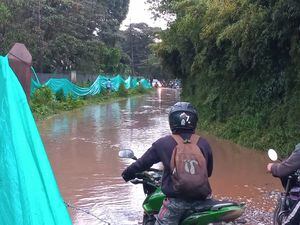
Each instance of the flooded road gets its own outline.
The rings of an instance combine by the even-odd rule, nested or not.
[[[82,209],[87,210],[112,224],[138,224],[142,219],[142,210],[141,206],[144,196],[141,186],[124,182],[120,176],[124,168],[132,162],[132,160],[118,158],[118,150],[124,148],[130,148],[134,150],[137,157],[141,156],[151,145],[154,141],[164,135],[169,134],[167,115],[169,109],[179,98],[179,91],[170,89],[160,89],[150,96],[133,97],[123,101],[100,105],[94,105],[72,112],[65,113],[39,123],[39,128],[62,195],[65,201]],[[258,153],[218,139],[202,134],[212,146],[214,155],[214,170],[211,182],[214,194],[218,197],[226,197],[245,202],[250,205],[269,212],[272,208],[274,203],[270,201],[269,192],[280,189],[279,182],[270,175],[265,172],[266,163],[269,161],[264,153]],[[88,225],[104,224],[92,216],[80,211],[69,209],[74,225]]]

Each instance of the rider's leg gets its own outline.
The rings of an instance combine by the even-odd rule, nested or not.
[[[162,206],[158,215],[157,221],[156,221],[155,225],[178,225],[180,221],[180,220],[187,209],[189,209],[190,206],[189,205],[186,201],[174,198],[166,198],[164,201]]]
[[[300,217],[300,201],[299,201],[294,208],[287,218],[283,223],[282,225],[299,225]]]

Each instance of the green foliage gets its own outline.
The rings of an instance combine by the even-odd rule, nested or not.
[[[50,88],[46,86],[45,86],[36,90],[31,98],[31,101],[35,104],[41,104],[46,105],[53,102],[55,98]]]
[[[70,110],[83,106],[84,103],[83,102],[80,98],[72,96],[72,94],[68,94],[66,100],[66,105],[68,108],[66,109]]]
[[[134,89],[134,93],[135,92],[138,94],[144,94],[148,92],[148,90],[143,87],[144,86],[140,84]]]
[[[11,14],[7,7],[2,3],[0,3],[0,25],[3,25],[7,23],[11,15]]]
[[[161,35],[163,42],[155,47],[157,53],[161,58],[163,65],[177,77],[183,80],[183,98],[192,101],[200,111],[202,128],[208,129],[220,136],[234,140],[241,144],[261,149],[272,147],[281,149],[284,154],[292,150],[294,145],[299,142],[300,122],[299,106],[300,102],[299,84],[300,80],[300,38],[299,34],[300,18],[300,2],[295,0],[280,0],[270,1],[248,0],[201,0],[197,1],[175,0],[148,0],[153,3],[160,3],[157,12],[170,12],[176,14],[176,21],[171,24],[170,28]]]
[[[34,113],[35,116],[40,119],[40,118],[44,118],[49,116],[54,113],[53,112],[47,105],[38,105],[31,103],[31,106],[30,104],[33,113]]]
[[[146,90],[142,85],[138,85],[137,90],[138,93],[143,94],[147,92],[147,88]]]
[[[42,87],[38,89],[37,89],[31,97],[31,103],[30,101],[31,108],[34,114],[39,116],[37,117],[41,118],[46,117],[50,115],[55,111],[56,105],[55,97],[50,88],[46,87]]]
[[[71,95],[70,94],[65,98],[64,94],[62,89],[60,90],[54,95],[50,88],[46,87],[42,87],[42,88],[37,89],[31,97],[30,105],[33,112],[38,119],[42,119],[49,116],[60,112],[61,111],[66,111],[78,108],[84,105],[84,103],[81,99],[77,98],[75,98]]]
[[[55,96],[56,100],[62,102],[62,101],[66,101],[66,97],[65,97],[63,89],[61,89],[55,93]]]
[[[119,88],[118,92],[117,92],[119,97],[127,97],[128,95],[128,91],[123,83],[121,83]]]
[[[155,43],[159,36],[161,29],[157,28],[150,27],[144,23],[134,23],[130,24],[129,28],[123,32],[122,32],[124,40],[121,43],[122,49],[127,55],[129,60],[129,64],[131,64],[131,69],[130,73],[137,75],[144,75],[156,77],[164,75],[162,72],[158,57],[152,53],[151,45]]]
[[[102,92],[98,95],[105,97],[110,95],[111,93],[111,91],[107,90],[109,89],[104,88],[100,91]]]
[[[126,70],[126,66],[121,61],[121,50],[116,47],[120,40],[120,36],[118,31],[121,23],[125,18],[128,10],[129,0],[79,1],[64,0],[57,1],[43,0],[39,1],[33,0],[2,0],[0,4],[0,54],[5,55],[16,41],[24,43],[31,53],[33,57],[33,64],[38,72],[69,71],[74,69],[89,73],[99,73],[103,72],[107,73],[118,72],[122,73]]]

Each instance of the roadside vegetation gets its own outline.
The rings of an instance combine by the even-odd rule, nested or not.
[[[170,24],[170,28],[163,32],[161,36],[162,40],[155,48],[163,63],[164,67],[169,69],[174,75],[183,80],[183,99],[191,101],[198,108],[200,116],[200,129],[205,130],[220,137],[232,140],[247,147],[259,149],[276,148],[284,155],[289,154],[300,141],[300,39],[299,31],[300,21],[300,0],[275,0],[271,1],[253,0],[201,0],[197,1],[175,0],[148,0],[152,5],[157,15],[173,15],[177,19]]]
[[[56,93],[53,93],[50,88],[46,87],[42,87],[36,90],[31,98],[30,102],[30,106],[36,120],[41,120],[46,119],[53,115],[61,113],[61,112],[73,110],[87,105],[94,104],[99,104],[111,101],[121,100],[126,98],[126,97],[142,95],[151,92],[151,89],[144,89],[141,85],[134,89],[127,90],[123,84],[122,84],[117,92],[109,92],[106,90],[104,90],[99,94],[92,96],[75,97],[71,95],[65,95],[62,89]]]

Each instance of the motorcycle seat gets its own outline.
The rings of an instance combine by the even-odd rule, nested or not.
[[[226,201],[221,201],[213,199],[208,199],[202,202],[204,203],[199,206],[197,206],[192,210],[195,212],[201,212],[211,210],[215,211],[219,210],[224,207],[233,206],[239,205],[237,203]]]
[[[203,201],[199,204],[198,202],[192,209],[187,211],[183,216],[181,221],[183,220],[192,214],[196,213],[200,213],[205,212],[210,210],[215,211],[217,211],[224,207],[233,206],[237,206],[238,204],[234,202],[226,201],[221,201],[213,199],[208,199]]]
[[[224,207],[230,206],[234,206],[238,204],[234,203],[231,203],[227,202],[229,203],[223,203],[217,204],[211,207],[212,212],[213,211],[217,211]]]

